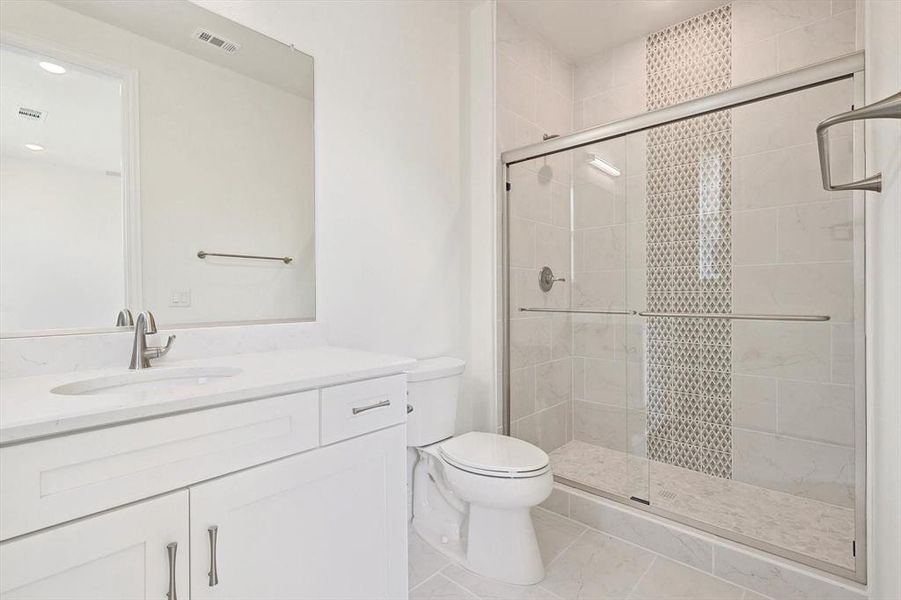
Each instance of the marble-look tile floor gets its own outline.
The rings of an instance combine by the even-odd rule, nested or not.
[[[653,506],[846,568],[854,569],[854,560],[851,550],[854,537],[854,510],[731,480],[719,478],[578,441],[572,441],[550,453],[554,475],[625,497],[637,496],[650,501]]]
[[[762,596],[721,579],[668,559],[651,551],[595,530],[556,514],[537,508],[532,513],[547,574],[541,583],[531,586],[517,586],[493,581],[470,572],[431,547],[414,533],[410,532],[409,565],[410,600],[595,600],[618,599],[627,600],[765,600]]]

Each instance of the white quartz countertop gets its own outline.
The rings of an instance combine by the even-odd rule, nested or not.
[[[37,438],[217,406],[405,372],[416,364],[414,359],[327,346],[313,348],[224,356],[182,361],[168,360],[150,368],[159,370],[181,367],[234,367],[242,370],[238,374],[194,387],[187,386],[170,390],[141,393],[82,395],[61,395],[50,392],[54,388],[64,384],[129,372],[127,367],[15,378],[0,380],[0,445],[22,442]]]

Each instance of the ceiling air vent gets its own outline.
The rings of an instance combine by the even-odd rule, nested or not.
[[[237,52],[240,48],[240,44],[226,39],[208,30],[201,28],[199,28],[194,31],[193,37],[198,40],[204,43],[209,44],[227,53],[231,54]]]
[[[20,117],[30,121],[41,122],[45,120],[46,114],[45,112],[40,110],[19,106],[18,109],[18,114]]]

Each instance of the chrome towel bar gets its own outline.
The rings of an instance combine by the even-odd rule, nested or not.
[[[281,261],[287,264],[292,262],[294,258],[286,256],[282,257],[264,256],[239,254],[221,253],[213,253],[202,250],[197,252],[197,258],[204,259],[209,256],[236,258],[248,259],[269,260]]]
[[[776,314],[742,314],[720,313],[680,313],[658,312],[637,312],[638,316],[646,317],[665,318],[688,318],[711,319],[748,320],[777,321],[823,322],[831,320],[829,315],[798,315]]]
[[[901,119],[901,91],[873,104],[830,117],[819,124],[816,129],[821,171],[824,189],[830,191],[862,190],[866,191],[881,192],[882,182],[882,173],[877,173],[862,180],[841,184],[834,184],[831,179],[831,173],[828,132],[828,128],[842,123],[868,119],[882,119],[886,118]]]
[[[551,308],[529,308],[521,307],[518,311],[525,312],[554,313],[594,314],[625,315],[635,315],[637,311],[629,310],[601,310],[579,309],[567,309],[563,308],[559,309]]]

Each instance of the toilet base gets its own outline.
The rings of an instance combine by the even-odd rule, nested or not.
[[[477,574],[508,583],[520,585],[536,584],[544,579],[545,572],[529,508],[513,509],[497,509],[470,504],[466,555],[464,566]]]

